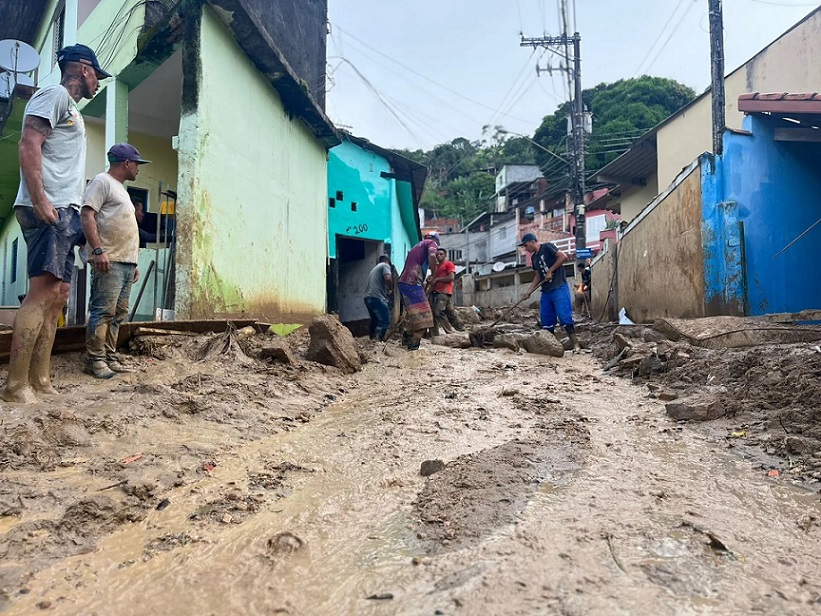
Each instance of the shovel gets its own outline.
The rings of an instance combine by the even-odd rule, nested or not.
[[[507,318],[512,312],[515,309],[526,300],[530,298],[530,296],[526,296],[528,297],[521,298],[517,303],[512,306],[506,311],[489,326],[489,328],[493,328],[500,322]]]

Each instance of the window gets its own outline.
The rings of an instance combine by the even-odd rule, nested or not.
[[[65,7],[63,7],[55,18],[53,24],[53,50],[54,54],[53,59],[53,65],[57,65],[57,53],[63,48],[64,44],[65,20]]]
[[[463,253],[462,250],[449,250],[448,252],[448,256],[449,260],[454,261],[461,261],[463,257]]]
[[[336,200],[338,201],[342,201],[344,200],[344,196],[343,191],[336,191]]]
[[[17,279],[18,253],[19,238],[15,238],[12,243],[11,267],[10,276],[10,283],[16,283]]]
[[[332,197],[330,198],[329,199],[329,207],[331,208],[335,208],[336,203],[336,199]]]
[[[352,202],[351,205],[351,211],[356,212],[357,210],[357,204],[356,202]]]

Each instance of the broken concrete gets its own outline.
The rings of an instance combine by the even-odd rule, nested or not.
[[[462,324],[467,325],[473,325],[481,323],[481,317],[473,307],[456,307],[455,310],[458,317]]]
[[[520,351],[520,338],[516,336],[508,334],[502,334],[494,337],[492,344],[493,348],[506,348],[515,352]]]
[[[323,364],[336,367],[349,374],[361,370],[362,366],[356,344],[352,334],[335,316],[321,316],[315,318],[309,327],[310,339],[310,344],[306,354],[307,359]]]
[[[727,409],[716,397],[708,394],[703,394],[670,402],[665,405],[666,412],[672,418],[676,420],[708,421],[723,417],[726,413]]]
[[[275,337],[265,341],[259,350],[258,355],[260,359],[269,359],[290,365],[295,364],[297,360],[287,340],[277,337]]]
[[[445,463],[440,459],[435,459],[433,460],[426,460],[421,463],[420,468],[420,475],[424,477],[428,477],[445,469]]]
[[[542,330],[520,341],[520,345],[529,353],[540,354],[555,357],[563,357],[565,350],[563,345],[557,340],[553,334],[546,330]]]
[[[656,320],[653,325],[654,329],[673,341],[685,341],[692,345],[711,349],[749,347],[769,344],[786,344],[821,341],[821,326],[791,326],[768,322],[758,318],[721,316],[689,320],[665,318]]]
[[[469,335],[466,333],[453,333],[451,334],[445,334],[434,337],[431,342],[436,345],[460,349],[466,349],[471,347],[471,341]]]

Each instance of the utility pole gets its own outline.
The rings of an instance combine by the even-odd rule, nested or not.
[[[520,47],[541,47],[558,55],[566,61],[566,65],[558,69],[569,73],[574,85],[571,106],[571,130],[574,212],[576,224],[575,238],[577,251],[586,247],[586,233],[584,197],[586,192],[585,167],[585,115],[582,94],[580,45],[582,36],[577,32],[569,37],[566,32],[559,36],[531,37],[521,37]]]
[[[709,0],[709,25],[711,45],[712,116],[713,142],[713,153],[719,157],[723,152],[723,134],[726,125],[725,114],[724,60],[723,33],[723,13],[721,0]]]

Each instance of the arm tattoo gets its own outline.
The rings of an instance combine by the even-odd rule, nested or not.
[[[38,133],[47,139],[51,133],[52,129],[48,121],[42,118],[35,116],[26,116],[24,124],[24,130],[31,130]]]

